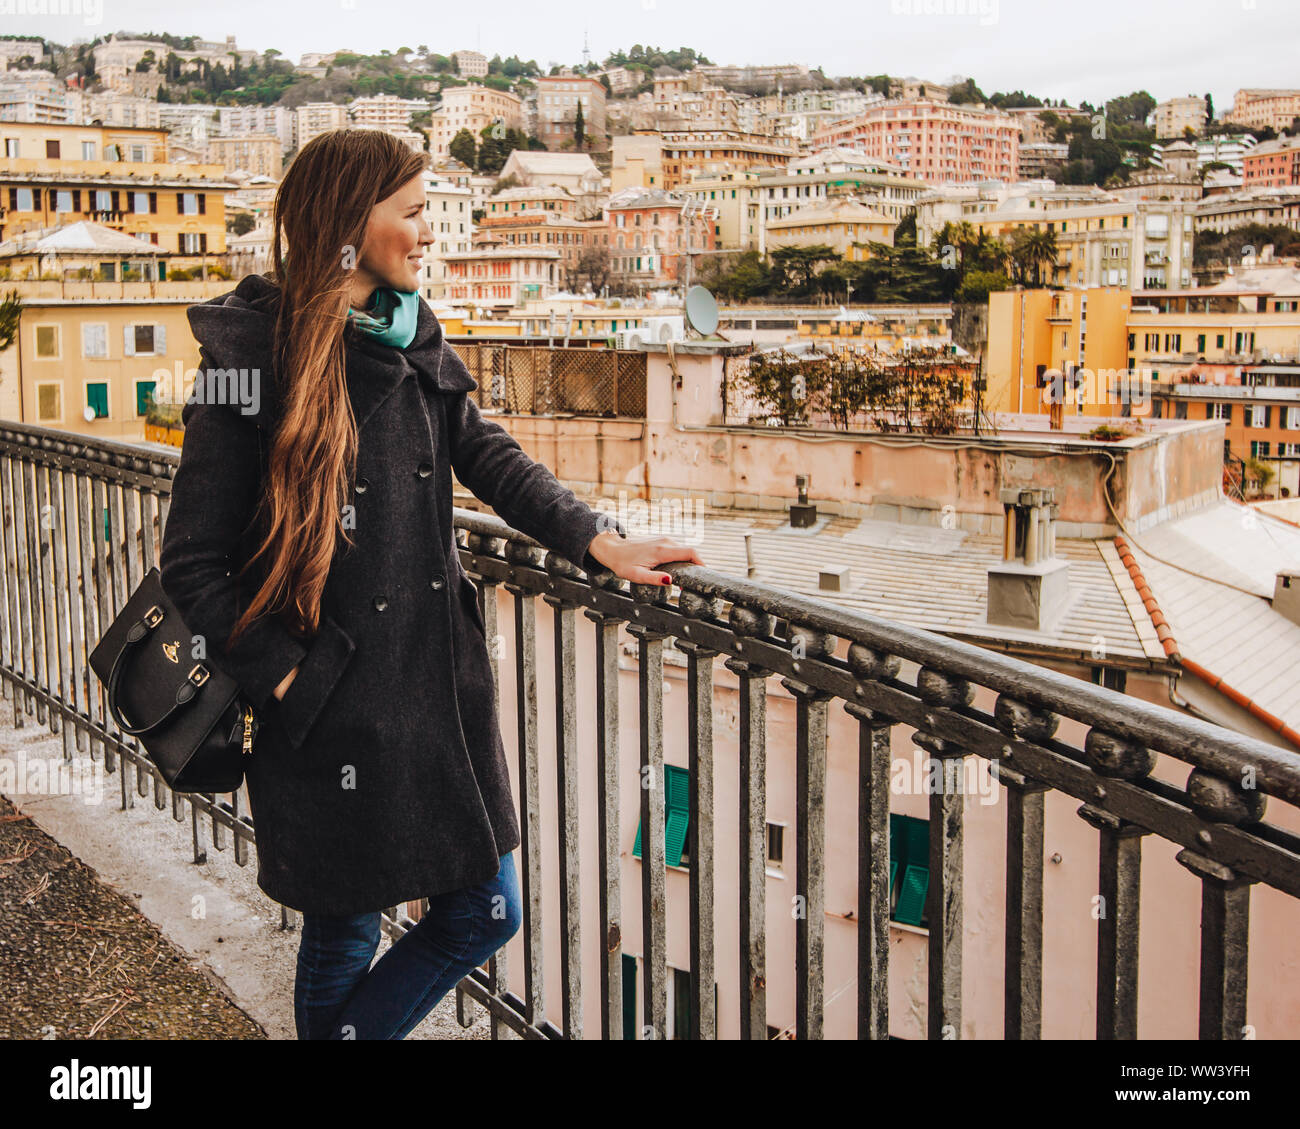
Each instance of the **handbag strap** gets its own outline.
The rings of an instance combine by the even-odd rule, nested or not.
[[[136,735],[146,733],[163,725],[176,711],[195,697],[197,691],[210,676],[210,671],[200,663],[195,665],[177,691],[175,701],[158,720],[142,725],[133,727],[125,721],[117,701],[119,685],[125,669],[124,664],[130,650],[146,641],[155,627],[163,620],[165,613],[160,606],[154,605],[129,628],[124,645],[115,658],[108,684],[108,705],[114,719],[125,734]]]

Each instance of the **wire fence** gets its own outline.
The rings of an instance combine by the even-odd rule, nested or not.
[[[465,343],[452,344],[478,384],[477,402],[481,407],[519,414],[541,415],[566,414],[586,416],[645,418],[646,410],[647,354],[639,351]]]

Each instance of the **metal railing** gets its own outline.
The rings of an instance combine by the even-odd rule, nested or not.
[[[634,418],[645,418],[646,406],[647,356],[643,351],[488,344],[455,342],[451,343],[479,385],[476,399],[480,406],[518,414],[548,415],[553,414]]]
[[[663,781],[666,744],[689,760],[690,1038],[715,1038],[714,666],[721,663],[738,678],[739,1021],[742,1038],[767,1038],[766,884],[767,684],[777,678],[796,700],[796,890],[807,906],[795,923],[795,1035],[815,1039],[823,1034],[828,711],[841,706],[857,723],[856,868],[856,1023],[861,1038],[889,1036],[890,906],[889,810],[892,730],[898,727],[947,770],[974,756],[991,762],[1006,803],[1004,1034],[1035,1039],[1041,1031],[1045,797],[1053,789],[1082,802],[1077,815],[1099,831],[1098,892],[1110,909],[1097,921],[1096,1032],[1099,1038],[1136,1038],[1139,887],[1143,837],[1152,834],[1182,848],[1176,857],[1201,883],[1199,1035],[1234,1040],[1245,1030],[1251,885],[1259,883],[1300,898],[1300,837],[1263,820],[1266,799],[1300,805],[1300,755],[1008,656],[696,566],[670,566],[680,593],[585,574],[489,515],[456,511],[462,563],[479,584],[488,639],[498,636],[501,585],[512,608],[515,701],[502,704],[503,725],[514,720],[521,821],[523,996],[506,990],[505,950],[457,985],[463,1023],[471,999],[489,1010],[494,1038],[504,1026],[527,1038],[576,1037],[584,1030],[579,893],[584,864],[578,849],[577,612],[594,625],[594,734],[597,805],[600,1034],[619,1039],[623,1028],[620,788],[638,788],[642,837],[643,1032],[658,1039],[667,1033],[665,790],[619,780],[619,644],[622,630],[636,642],[640,777]],[[176,458],[48,429],[0,425],[0,498],[4,510],[0,670],[19,727],[29,715],[63,736],[65,757],[89,746],[119,778],[123,808],[150,794],[160,812],[168,802],[166,786],[133,739],[116,730],[85,657],[158,555]],[[946,771],[929,796],[927,1036],[950,1039],[961,1032],[964,838],[961,773]],[[552,1018],[543,989],[542,879],[538,667],[553,667],[559,889],[560,1015]],[[254,831],[241,792],[231,795],[170,795],[172,818],[190,818],[195,862],[205,860],[204,832],[245,866]],[[669,638],[686,657],[687,732],[665,732],[663,654]],[[552,608],[554,655],[538,657],[537,598]],[[1153,775],[1159,753],[1190,770],[1182,788]],[[391,935],[414,924],[401,907],[392,907],[382,923]],[[1057,732],[1062,718],[1081,723],[1087,737],[1069,744]],[[994,704],[975,708],[978,687]],[[498,649],[489,648],[499,686]]]

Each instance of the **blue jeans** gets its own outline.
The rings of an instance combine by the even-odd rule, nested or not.
[[[379,910],[349,917],[303,913],[294,998],[298,1039],[403,1039],[466,974],[492,956],[519,930],[522,920],[521,898],[512,852],[501,857],[499,873],[486,882],[429,898],[429,911],[370,968],[381,935]]]

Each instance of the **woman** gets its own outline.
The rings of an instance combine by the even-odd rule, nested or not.
[[[425,218],[424,158],[382,131],[335,130],[304,145],[279,186],[275,204],[274,279],[250,275],[230,293],[189,308],[189,320],[201,348],[199,379],[183,411],[186,438],[173,486],[160,562],[163,586],[195,633],[195,649],[211,648],[253,703],[262,722],[245,772],[258,849],[258,884],[270,897],[304,914],[294,996],[299,1038],[403,1038],[466,973],[499,949],[520,926],[520,895],[511,852],[521,842],[497,720],[485,634],[474,587],[460,566],[452,525],[452,474],[514,526],[577,565],[643,584],[671,582],[661,563],[699,560],[693,550],[664,539],[638,543],[621,537],[477,409],[473,381],[418,292],[420,259],[435,237]],[[379,938],[380,908],[429,897],[430,912],[370,969]]]

